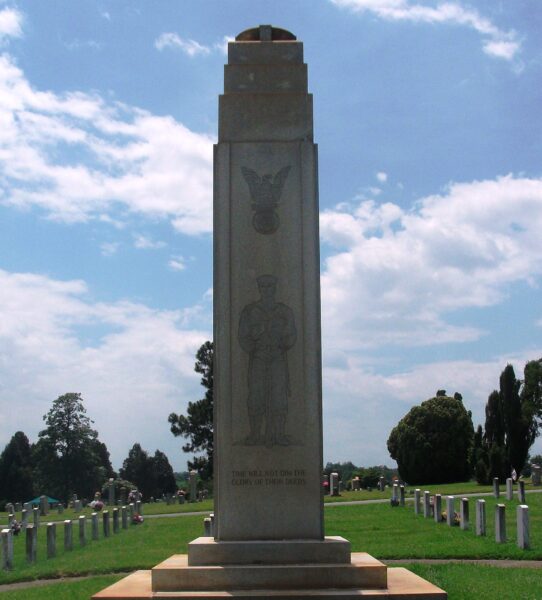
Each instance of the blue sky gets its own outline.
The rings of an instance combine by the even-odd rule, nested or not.
[[[537,0],[509,2],[434,2],[410,0],[230,1],[38,1],[0,2],[0,448],[18,429],[35,439],[53,399],[68,391],[80,391],[117,468],[134,442],[166,452],[175,468],[184,468],[186,459],[168,428],[167,416],[203,394],[193,367],[195,350],[212,332],[212,144],[216,140],[218,95],[222,89],[226,42],[247,27],[270,23],[291,30],[303,42],[315,107],[315,134],[320,156],[324,386],[324,460],[369,464],[392,463],[385,446],[390,430],[411,406],[432,396],[438,388],[461,392],[476,424],[482,422],[485,403],[507,361],[520,377],[525,361],[542,357],[542,263],[541,6]]]

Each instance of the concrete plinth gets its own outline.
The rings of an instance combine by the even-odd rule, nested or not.
[[[188,544],[188,564],[192,566],[221,565],[278,564],[297,564],[306,563],[323,564],[327,563],[346,564],[350,562],[350,543],[342,537],[331,536],[321,540],[290,540],[246,541],[240,542],[232,541],[220,542],[211,537],[199,537]]]
[[[403,568],[392,568],[387,570],[387,588],[346,588],[340,589],[334,588],[265,589],[243,589],[160,592],[152,590],[152,571],[138,571],[125,578],[93,596],[93,600],[144,600],[164,598],[173,598],[191,600],[212,600],[222,598],[272,598],[276,600],[310,600],[318,598],[332,598],[344,600],[352,600],[362,598],[367,600],[387,598],[397,600],[444,600],[448,597],[444,591],[407,570]],[[354,563],[359,555],[355,552],[352,556]]]
[[[385,565],[365,553],[357,553],[351,563],[321,564],[312,563],[300,564],[262,564],[189,566],[187,555],[174,555],[152,569],[152,589],[156,592],[196,591],[209,590],[278,590],[285,589],[290,590],[311,588],[315,589],[334,588],[346,589],[368,588],[385,589],[387,581],[386,574],[387,569]]]

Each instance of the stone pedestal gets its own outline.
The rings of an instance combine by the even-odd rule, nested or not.
[[[188,555],[174,555],[149,571],[140,571],[96,595],[94,599],[175,598],[359,598],[445,598],[447,594],[404,569],[391,569],[365,553],[351,553],[348,540],[323,536],[320,299],[317,167],[317,148],[313,141],[312,97],[307,90],[307,68],[303,61],[303,47],[291,33],[267,25],[242,32],[229,47],[229,61],[225,69],[225,91],[219,103],[219,137],[214,159],[214,437],[215,517],[211,527],[212,537],[198,538],[189,544]]]

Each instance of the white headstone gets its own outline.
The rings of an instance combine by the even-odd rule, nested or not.
[[[435,494],[434,496],[433,509],[433,514],[435,522],[440,523],[442,519],[442,498],[441,494]]]
[[[2,567],[3,570],[11,570],[13,567],[13,533],[11,529],[2,529],[0,534],[1,540],[1,545]]]
[[[424,491],[423,496],[423,514],[424,518],[430,518],[431,516],[431,495],[429,491]]]
[[[64,547],[65,551],[69,551],[73,550],[73,529],[71,520],[64,520]]]
[[[506,497],[509,501],[513,500],[513,482],[512,478],[507,478],[506,481]]]
[[[414,511],[417,516],[420,512],[420,504],[421,490],[417,488],[414,493]]]
[[[454,526],[455,504],[455,497],[450,495],[446,497],[446,521],[448,526]]]
[[[476,502],[476,536],[486,536],[486,519],[485,500],[479,499]]]
[[[54,558],[56,555],[56,523],[48,522],[46,528],[47,550],[47,558]]]
[[[461,498],[460,505],[460,528],[463,530],[467,530],[469,527],[469,498]]]
[[[528,549],[530,546],[529,521],[529,507],[526,505],[518,505],[516,510],[517,530],[517,544],[519,548],[524,549]]]
[[[495,508],[495,541],[498,543],[503,543],[507,541],[506,531],[505,508],[506,508],[504,504],[497,504]]]

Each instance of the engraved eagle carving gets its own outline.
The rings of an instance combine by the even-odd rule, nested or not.
[[[288,165],[279,170],[274,176],[271,174],[265,174],[260,177],[254,170],[246,167],[241,167],[242,174],[249,187],[252,200],[252,208],[254,212],[252,223],[256,231],[262,234],[272,234],[279,228],[280,221],[276,210],[278,206],[284,185],[292,166]]]

